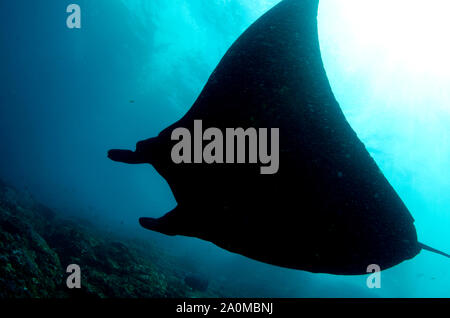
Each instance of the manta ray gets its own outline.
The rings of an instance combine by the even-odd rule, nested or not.
[[[144,228],[171,236],[178,235],[194,237],[209,241],[226,250],[269,264],[312,272],[342,275],[356,275],[367,274],[368,265],[377,264],[383,271],[415,256],[422,250],[426,249],[448,256],[418,242],[414,220],[407,208],[349,124],[334,96],[323,65],[319,43],[317,19],[319,0],[284,0],[267,12],[246,30],[230,48],[211,75],[200,95],[191,108],[182,118],[152,138],[137,143],[136,150],[110,150],[107,156],[114,161],[132,164],[151,164],[167,181],[178,204],[175,209],[159,218],[141,218],[140,223]],[[279,171],[274,174],[259,174],[260,166],[253,164],[220,164],[214,163],[178,164],[171,159],[171,151],[176,142],[171,137],[173,130],[183,127],[193,132],[195,120],[202,120],[203,126],[221,129],[232,127],[279,128]]]

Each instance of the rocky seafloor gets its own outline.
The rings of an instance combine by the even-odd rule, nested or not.
[[[190,297],[221,297],[221,292],[207,281],[179,270],[183,266],[169,256],[160,251],[149,242],[133,238],[125,239],[121,237],[112,240],[110,234],[106,235],[99,227],[89,223],[59,216],[52,210],[27,195],[0,181],[0,298],[60,298],[83,297],[106,298],[167,298]],[[81,289],[69,289],[66,284],[67,276],[66,269],[69,264],[78,264],[81,269]]]

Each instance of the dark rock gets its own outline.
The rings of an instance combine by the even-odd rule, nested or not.
[[[197,274],[190,274],[185,277],[185,283],[193,289],[199,291],[206,291],[208,287],[209,283],[209,280]]]

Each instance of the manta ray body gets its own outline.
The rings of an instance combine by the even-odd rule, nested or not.
[[[384,270],[414,257],[424,248],[431,249],[418,242],[413,218],[407,208],[383,174],[347,121],[333,94],[324,69],[320,51],[317,26],[318,0],[284,0],[270,10],[246,30],[228,51],[210,77],[199,97],[186,115],[155,137],[138,143],[135,151],[123,150],[110,150],[109,157],[113,160],[132,164],[149,163],[167,180],[179,205],[173,210],[160,218],[141,218],[142,227],[168,235],[183,235],[207,240],[227,250],[263,262],[284,267],[314,272],[351,275],[366,274],[369,265],[376,264]],[[181,126],[192,131],[196,120],[202,120],[204,127],[216,127],[224,130],[230,127],[249,127],[279,128],[279,171],[269,175],[260,174],[259,165],[249,164],[175,164],[171,158],[171,150],[176,142],[171,139],[172,132]]]

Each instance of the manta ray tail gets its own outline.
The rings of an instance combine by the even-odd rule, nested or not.
[[[427,251],[431,252],[444,256],[448,258],[450,258],[450,255],[438,250],[424,244],[420,243],[419,242],[419,246],[424,250],[428,250]]]

